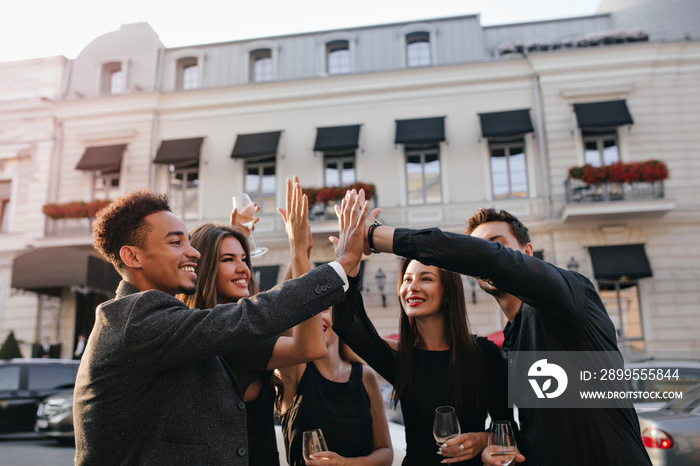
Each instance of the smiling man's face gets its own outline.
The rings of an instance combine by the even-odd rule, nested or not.
[[[189,244],[189,234],[184,223],[176,216],[167,210],[148,215],[144,220],[149,226],[149,230],[146,236],[144,248],[140,250],[143,258],[141,265],[144,280],[148,283],[150,289],[156,289],[174,295],[178,293],[193,294],[196,288],[196,275],[195,270],[200,253]]]

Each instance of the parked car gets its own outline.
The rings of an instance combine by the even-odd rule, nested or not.
[[[654,466],[700,465],[700,383],[692,388],[685,391],[682,398],[676,399],[668,403],[661,409],[656,411],[639,413],[640,428],[643,442]]]
[[[65,389],[73,387],[80,361],[73,360],[51,359],[13,359],[0,362],[0,433],[32,431],[34,428],[38,404],[45,398]]]
[[[56,439],[61,443],[70,444],[74,444],[73,411],[73,389],[58,392],[46,398],[39,403],[36,413],[36,422],[34,428],[35,432],[39,435]]]
[[[625,369],[640,369],[640,374],[660,371],[671,376],[670,378],[646,377],[630,381],[631,390],[641,392],[681,392],[700,383],[700,361],[691,360],[651,359],[633,362],[625,364]],[[635,410],[639,413],[654,411],[662,408],[670,399],[662,399],[648,398],[634,401]]]

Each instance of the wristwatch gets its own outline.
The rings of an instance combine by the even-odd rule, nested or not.
[[[369,226],[368,231],[367,237],[369,248],[371,252],[377,254],[381,252],[374,247],[373,237],[374,231],[378,226],[383,226],[375,219],[373,223]]]

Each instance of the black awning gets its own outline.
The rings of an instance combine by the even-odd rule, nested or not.
[[[317,128],[317,135],[314,147],[314,151],[329,152],[337,152],[354,150],[358,148],[358,142],[360,125],[352,125],[348,126],[326,127]]]
[[[444,121],[445,117],[428,118],[405,120],[396,120],[396,130],[395,143],[402,144],[415,145],[437,143],[445,140]]]
[[[574,104],[574,111],[575,111],[579,127],[584,130],[591,130],[595,131],[608,130],[633,123],[633,120],[626,104],[625,100]]]
[[[512,138],[533,132],[534,130],[528,109],[517,110],[488,113],[480,113],[479,116],[481,121],[482,135],[485,138]]]
[[[256,266],[254,269],[254,276],[258,284],[260,291],[266,291],[272,289],[277,283],[278,279],[279,265],[272,265],[270,266]]]
[[[114,171],[120,168],[122,157],[126,147],[126,144],[115,145],[88,147],[76,167],[77,170],[92,171]]]
[[[253,158],[276,155],[281,131],[250,134],[238,134],[231,158]]]
[[[113,294],[120,280],[120,276],[111,264],[103,259],[92,249],[76,247],[48,247],[33,250],[17,256],[13,261],[11,287],[40,293],[60,296],[62,288],[73,286],[84,287],[88,289],[99,290],[108,294]]]
[[[162,141],[153,163],[159,164],[186,165],[194,164],[199,162],[201,145],[203,141],[203,137],[186,139],[168,140]]]
[[[623,281],[632,280],[649,277],[653,275],[643,244],[631,244],[629,245],[601,246],[597,247],[589,247],[589,251],[593,267],[595,278],[601,280]]]

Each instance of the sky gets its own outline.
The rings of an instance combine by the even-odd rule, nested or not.
[[[0,62],[62,55],[73,60],[92,40],[102,35],[119,29],[122,24],[148,22],[166,47],[175,47],[325,30],[387,23],[473,14],[479,13],[483,26],[595,14],[600,0],[287,0],[197,0],[185,2],[178,0],[121,0],[107,2],[103,0],[3,0],[3,12],[0,16]]]

